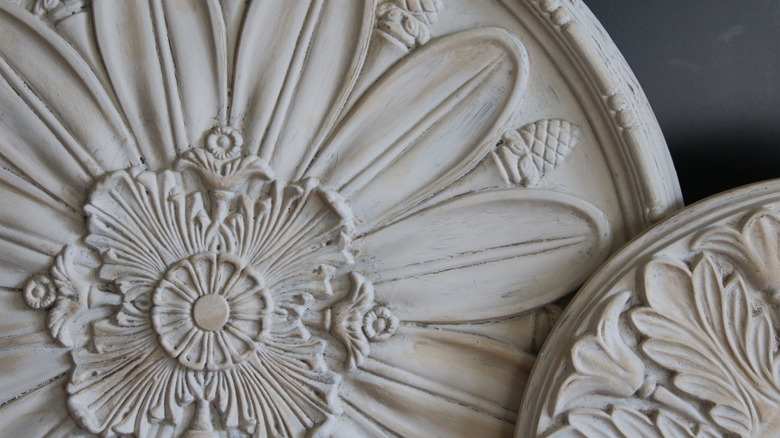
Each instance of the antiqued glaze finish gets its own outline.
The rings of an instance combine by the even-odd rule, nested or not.
[[[454,0],[224,1],[0,0],[0,250],[0,429],[10,436],[360,436],[512,436],[519,399],[535,355],[560,310],[553,303],[574,290],[617,245],[679,204],[676,182],[655,122],[633,80],[579,2],[521,1],[482,3]]]
[[[780,422],[780,365],[777,310],[780,287],[780,182],[771,181],[728,192],[692,206],[652,229],[615,256],[589,282],[562,316],[566,321],[553,331],[532,375],[517,436],[573,437],[596,436],[718,437],[723,436],[759,437],[776,436]]]

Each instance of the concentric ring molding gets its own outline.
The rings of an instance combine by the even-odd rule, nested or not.
[[[679,188],[658,126],[628,67],[592,16],[579,1],[363,0],[185,1],[37,0],[0,2],[0,256],[0,429],[10,436],[187,436],[511,436],[529,371],[559,309],[551,303],[575,290],[613,249],[680,205]]]
[[[733,190],[694,204],[642,234],[603,265],[570,303],[542,350],[529,381],[518,422],[517,437],[617,436],[638,435],[669,437],[684,436],[709,437],[730,435],[757,436],[777,430],[778,396],[777,304],[780,267],[780,181],[774,180]]]

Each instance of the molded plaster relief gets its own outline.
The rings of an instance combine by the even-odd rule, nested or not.
[[[552,57],[548,51],[567,53],[557,39],[577,22],[594,27],[578,4],[526,1],[508,5],[436,0],[337,1],[0,1],[0,225],[0,351],[0,430],[15,436],[511,436],[529,368],[560,310],[552,303],[575,290],[616,245],[680,202],[663,143],[642,145],[658,128],[646,113],[626,123],[644,97],[630,92],[631,75],[621,71],[613,88],[606,72],[596,73],[618,98],[608,98],[569,63],[599,64],[603,57]],[[593,101],[605,109],[592,114]]]
[[[723,436],[760,437],[777,435],[780,400],[777,303],[780,278],[780,183],[772,181],[725,193],[691,207],[654,228],[620,252],[593,277],[562,316],[566,322],[554,330],[531,377],[517,436],[571,437],[596,436],[718,437]]]

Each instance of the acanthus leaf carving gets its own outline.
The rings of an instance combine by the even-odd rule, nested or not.
[[[333,311],[334,324],[331,330],[336,338],[344,344],[347,350],[347,369],[354,369],[363,363],[370,351],[369,340],[363,330],[363,324],[365,316],[374,305],[374,292],[373,285],[360,274],[353,271],[350,275],[352,285],[350,294],[343,300],[335,305]]]
[[[753,373],[739,364],[741,359],[732,356],[752,344],[751,339],[728,338],[730,330],[738,331],[741,327],[731,325],[745,323],[738,320],[748,301],[745,297],[747,291],[738,279],[724,287],[710,260],[705,257],[695,266],[692,274],[686,274],[686,268],[665,262],[653,262],[648,269],[648,274],[654,277],[646,291],[650,307],[636,309],[631,314],[633,323],[647,338],[642,344],[642,350],[654,361],[675,373],[673,385],[690,395],[716,405],[710,412],[714,422],[729,431],[743,436],[748,435],[758,426],[758,420],[751,411],[754,401],[746,397],[745,381],[739,377]],[[658,293],[679,295],[690,301],[678,311],[670,311]],[[728,304],[733,304],[737,308],[729,309]],[[660,290],[656,285],[663,285],[667,286]],[[685,287],[678,290],[675,286]]]
[[[598,323],[595,334],[587,336],[577,341],[572,348],[571,361],[576,372],[561,384],[561,389],[554,408],[554,415],[558,413],[578,407],[578,402],[593,395],[622,398],[631,397],[638,391],[644,380],[645,368],[640,358],[630,349],[621,335],[619,319],[630,296],[628,291],[617,295],[608,302],[602,304],[604,316]]]
[[[28,281],[24,291],[24,298],[27,305],[32,308],[38,310],[49,309],[46,325],[51,335],[62,347],[70,348],[74,346],[71,330],[81,311],[85,308],[89,287],[78,281],[73,271],[73,247],[65,247],[56,258],[48,274],[37,274]]]
[[[336,338],[343,343],[347,351],[346,368],[352,371],[361,365],[369,355],[371,342],[382,342],[391,338],[399,328],[399,321],[396,315],[387,307],[376,304],[374,286],[363,275],[357,272],[351,272],[349,276],[351,281],[351,290],[348,296],[334,305],[332,309],[333,324],[331,331]]]
[[[675,373],[674,385],[691,396],[714,405],[709,413],[715,423],[730,432],[746,436],[755,434],[773,422],[780,399],[780,387],[777,380],[780,375],[777,358],[777,339],[774,318],[766,305],[761,303],[758,292],[747,286],[741,275],[735,275],[724,282],[723,275],[706,252],[695,264],[691,272],[684,266],[664,261],[651,262],[645,278],[650,278],[645,292],[649,307],[633,310],[631,317],[638,330],[648,338],[642,344],[643,351],[654,361]],[[669,299],[676,296],[682,301],[670,313]]]
[[[780,265],[774,262],[780,258],[780,235],[777,230],[780,226],[780,214],[770,209],[762,209],[749,216],[740,230],[722,227],[706,231],[699,236],[694,243],[694,247],[725,256],[733,263],[741,268],[745,275],[755,283],[759,288],[780,296]]]
[[[567,425],[543,437],[548,438],[581,437],[591,437],[596,436],[621,438],[626,437],[681,438],[716,438],[721,436],[717,431],[709,427],[700,425],[694,425],[682,420],[675,414],[667,410],[658,410],[649,415],[641,410],[631,407],[613,407],[608,410],[584,409],[574,409],[567,414]]]
[[[57,299],[47,318],[47,325],[52,337],[65,347],[70,348],[74,346],[72,332],[73,326],[79,314],[83,309],[88,287],[76,281],[73,271],[73,255],[70,247],[66,247],[56,259],[51,271],[53,281],[57,288]]]
[[[609,300],[620,306],[598,310],[596,334],[585,335],[576,342],[571,359],[576,372],[564,381],[555,397],[556,409],[551,413],[558,423],[550,436],[564,436],[602,429],[609,436],[738,436],[751,437],[774,436],[780,421],[780,356],[775,279],[780,261],[777,250],[780,239],[780,221],[773,210],[763,208],[746,215],[740,226],[715,226],[697,235],[687,243],[694,251],[683,259],[657,255],[637,271],[641,281],[639,291],[617,293]],[[607,329],[605,338],[618,335],[621,330],[616,326],[608,327],[617,317],[626,320],[634,341],[627,347],[642,367],[640,386],[633,385],[630,391],[621,392],[613,378],[590,380],[589,394],[573,384],[581,376],[594,374],[583,372],[582,347]],[[599,369],[609,369],[615,363],[630,364],[632,359],[603,356],[593,361]],[[642,418],[619,412],[619,406],[636,406]],[[644,433],[639,426],[648,428]]]
[[[522,185],[527,187],[536,185],[540,179],[565,161],[578,142],[581,135],[581,129],[568,121],[557,119],[535,121],[518,129],[506,131],[493,154],[494,159],[508,183]]]

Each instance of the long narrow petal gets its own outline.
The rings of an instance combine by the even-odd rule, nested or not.
[[[87,64],[71,46],[38,20],[4,1],[0,6],[0,83],[0,154],[8,162],[34,179],[40,179],[53,193],[66,189],[81,191],[90,179],[107,171],[138,163],[139,159],[125,125],[99,81]]]
[[[73,416],[83,427],[91,432],[110,437],[121,435],[148,436],[153,424],[166,420],[174,424],[181,419],[181,406],[175,401],[184,399],[182,391],[185,369],[179,367],[174,359],[157,347],[156,336],[149,327],[121,327],[106,321],[102,321],[94,326],[95,336],[95,352],[80,348],[73,352],[75,367],[72,371],[67,391],[69,395],[68,406]]]
[[[186,196],[175,173],[168,171],[159,173],[131,171],[118,171],[96,186],[89,203],[84,209],[89,217],[89,235],[85,242],[101,252],[103,259],[101,274],[107,280],[132,283],[136,280],[148,285],[154,284],[172,263],[205,251],[208,246],[205,237],[210,220],[205,212],[202,199],[197,195]]]
[[[405,379],[413,377],[372,359],[368,359],[361,372],[347,375],[342,384],[342,393],[350,396],[345,401],[351,409],[360,413],[364,420],[390,432],[389,436],[420,437],[475,437],[479,436],[510,437],[514,428],[513,421],[508,421],[463,405],[457,401],[431,392]],[[354,417],[355,413],[350,413],[350,417]]]
[[[17,398],[0,407],[0,429],[6,437],[53,438],[83,436],[67,411],[66,405],[63,401],[65,397],[63,386],[66,377],[64,374],[56,378],[46,382],[36,389]]]
[[[282,187],[276,184],[271,188],[269,198],[257,202],[243,198],[238,214],[231,215],[226,222],[232,240],[238,242],[234,251],[261,272],[270,287],[285,279],[311,273],[312,267],[321,266],[341,267],[348,259],[346,252],[347,241],[343,237],[348,231],[349,221],[348,212],[341,209],[311,180],[301,184]]]
[[[494,190],[461,196],[431,207],[363,237],[360,262],[364,271],[376,273],[375,285],[377,300],[393,304],[401,320],[438,321],[460,321],[514,314],[553,301],[574,288],[603,260],[610,245],[609,225],[603,213],[591,204],[572,196],[544,190]]]
[[[259,151],[261,157],[269,161],[280,178],[289,180],[307,154],[313,153],[325,133],[331,128],[356,79],[365,54],[373,21],[374,1],[356,0],[331,1],[325,0],[271,0],[255,2],[249,6],[237,52],[234,95],[231,122],[235,125],[243,124],[250,152]]]
[[[48,334],[45,324],[46,313],[30,309],[23,301],[21,291],[2,288],[0,292],[0,328],[4,336],[0,339],[0,355],[3,359],[3,370],[0,374],[0,405],[22,395],[34,391],[48,382],[67,372],[70,362],[66,350],[58,348]],[[4,414],[0,409],[0,419]]]
[[[433,41],[401,62],[384,76],[357,103],[324,150],[318,156],[306,174],[319,177],[324,185],[335,188],[348,198],[357,216],[363,219],[362,229],[370,229],[445,187],[476,164],[494,142],[516,107],[523,93],[528,71],[527,55],[518,41],[503,29],[482,28],[458,33]]]
[[[387,366],[382,368],[383,372],[395,373],[384,377],[398,379],[410,385],[412,381],[422,389],[454,400],[463,405],[485,412],[509,422],[514,422],[521,401],[522,391],[536,357],[510,344],[482,336],[458,332],[458,326],[449,329],[402,326],[388,341],[372,344],[371,357]]]
[[[127,119],[140,145],[147,164],[154,169],[169,165],[177,153],[200,141],[202,136],[220,116],[224,117],[227,100],[227,60],[225,26],[220,7],[214,0],[196,0],[180,2],[153,0],[127,1],[99,0],[93,2],[94,21],[99,50],[111,83]]]
[[[0,211],[0,286],[20,288],[24,281],[31,275],[47,269],[55,255],[59,253],[63,246],[77,239],[84,232],[83,220],[80,213],[52,194],[48,193],[31,179],[25,179],[4,169],[0,169],[0,203],[3,207]]]
[[[220,404],[219,408],[223,413],[223,420],[227,427],[238,427],[256,422],[255,436],[299,436],[307,429],[315,428],[329,418],[338,407],[334,396],[338,383],[337,375],[329,371],[311,366],[321,354],[321,344],[303,342],[296,345],[268,345],[258,350],[257,356],[227,371],[216,376]]]

